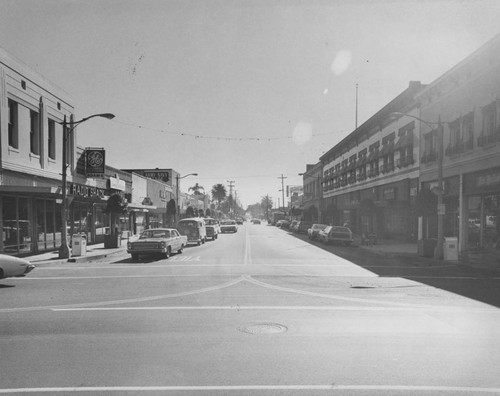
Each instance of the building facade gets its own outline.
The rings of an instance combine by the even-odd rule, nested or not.
[[[361,234],[375,233],[381,237],[390,237],[416,241],[417,233],[417,218],[415,212],[415,201],[418,191],[419,163],[418,124],[414,120],[394,117],[395,113],[418,114],[418,108],[414,96],[425,87],[418,82],[411,82],[408,88],[321,157],[323,196],[322,209],[323,221],[328,224],[347,225],[355,232]]]
[[[65,116],[71,119],[74,112],[73,102],[66,93],[31,70],[21,62],[0,49],[0,163],[0,223],[3,234],[0,244],[0,252],[8,254],[19,255],[57,248],[61,243],[61,212],[62,128],[61,124]],[[74,135],[68,140],[68,162],[72,168],[75,164]]]
[[[306,164],[306,172],[302,173],[303,179],[303,198],[301,208],[304,220],[313,222],[314,223],[322,223],[322,195],[323,191],[322,186],[322,165],[320,161],[316,164]]]
[[[423,120],[441,124],[422,123],[420,180],[423,186],[434,188],[439,183],[440,150],[442,154],[443,214],[443,235],[457,237],[461,253],[470,249],[500,249],[500,50],[500,36],[497,36],[457,65],[438,78],[417,96],[420,106],[420,116]],[[442,145],[439,137],[442,132]]]

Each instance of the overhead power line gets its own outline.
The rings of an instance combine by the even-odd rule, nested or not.
[[[155,128],[119,121],[115,119],[110,121],[118,124],[127,126],[133,128],[172,135],[183,137],[187,137],[197,139],[204,139],[224,141],[267,141],[288,140],[293,139],[293,136],[264,137],[240,137],[218,136],[211,136],[200,134],[196,134],[185,132],[174,131],[163,129]],[[332,133],[320,133],[318,134],[312,134],[311,137],[317,136],[321,136],[332,135]]]

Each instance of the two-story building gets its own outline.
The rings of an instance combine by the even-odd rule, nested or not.
[[[399,238],[407,240],[417,240],[417,219],[415,213],[415,200],[418,190],[419,161],[418,126],[414,119],[393,116],[397,113],[418,114],[418,105],[414,98],[424,87],[420,82],[410,82],[409,87],[321,157],[320,161],[323,171],[323,221],[329,224],[347,224],[355,232],[362,234],[375,233],[381,236]]]
[[[418,94],[416,98],[420,104],[420,118],[425,121],[421,123],[421,156],[420,179],[423,185],[432,189],[438,186],[439,158],[441,149],[443,160],[441,164],[443,187],[443,201],[444,207],[443,236],[458,236],[459,248],[462,252],[471,249],[500,249],[500,50],[500,35],[491,40],[464,60],[438,78]],[[442,146],[439,138],[440,126],[442,127]],[[436,230],[436,214],[431,230]]]

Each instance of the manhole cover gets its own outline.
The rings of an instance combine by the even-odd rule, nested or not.
[[[271,334],[284,333],[289,329],[285,326],[280,324],[274,323],[259,323],[257,324],[253,324],[239,327],[238,330],[245,333],[252,334]]]

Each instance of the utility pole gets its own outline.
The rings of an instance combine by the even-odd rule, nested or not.
[[[269,221],[269,194],[267,194],[266,197],[266,219],[268,223]]]
[[[285,211],[285,199],[284,180],[288,177],[284,177],[282,173],[280,177],[277,178],[281,179],[282,186],[281,193],[282,191],[283,207]]]
[[[233,192],[233,188],[235,181],[227,181],[229,184],[230,192],[229,196],[230,195],[234,202],[234,198],[232,194]],[[234,213],[234,208],[230,207],[230,213],[231,213],[232,208]]]

